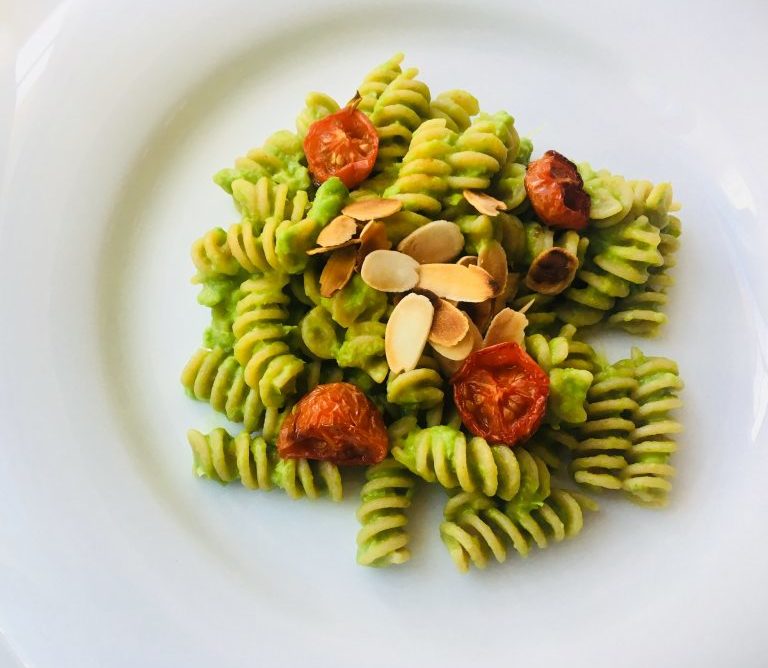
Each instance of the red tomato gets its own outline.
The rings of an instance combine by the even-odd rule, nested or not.
[[[372,171],[378,152],[379,139],[375,128],[366,115],[355,108],[356,104],[351,104],[339,111],[315,122],[310,125],[303,144],[309,168],[316,183],[320,184],[335,175],[350,189],[362,182]]]
[[[325,460],[344,465],[366,465],[378,463],[386,457],[389,447],[387,430],[381,413],[359,388],[349,383],[341,382],[319,385],[299,401],[282,426],[277,443],[278,452],[282,458],[304,458],[316,460]]]
[[[539,428],[545,412],[549,390],[549,377],[517,343],[505,342],[476,351],[469,356],[452,379],[455,403],[464,424],[470,432],[485,439],[491,443],[512,446],[527,439]]]
[[[528,165],[525,177],[525,188],[532,206],[538,218],[545,224],[551,227],[577,230],[582,229],[589,223],[590,198],[583,187],[583,181],[574,163],[555,151],[549,150],[541,157]]]

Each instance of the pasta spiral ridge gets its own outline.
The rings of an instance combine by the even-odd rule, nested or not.
[[[633,220],[608,228],[604,232],[593,235],[590,240],[590,256],[584,267],[578,271],[575,282],[564,293],[567,303],[557,309],[558,316],[564,321],[579,326],[595,324],[614,307],[617,298],[628,296],[632,284],[641,285],[648,280],[649,268],[662,265],[663,261],[658,249],[661,240],[659,230],[651,225],[647,217],[641,216]]]
[[[507,502],[475,493],[462,492],[452,497],[446,505],[443,522],[440,527],[441,537],[457,567],[464,573],[472,565],[478,568],[485,568],[490,556],[498,562],[505,562],[509,546],[525,558],[534,544],[541,549],[546,548],[550,541],[558,542],[576,535],[583,529],[583,509],[595,510],[597,506],[585,496],[562,489],[551,489],[549,471],[542,460],[520,448],[519,454],[523,481],[517,496]]]
[[[410,506],[415,487],[416,479],[406,468],[390,457],[366,470],[366,482],[361,491],[361,501],[357,513],[357,518],[362,526],[357,535],[357,563],[367,566],[381,567],[405,563],[411,556],[408,546],[409,538],[406,527],[408,520],[406,512]]]
[[[402,73],[401,64],[404,58],[403,53],[397,53],[387,61],[376,67],[367,74],[358,89],[361,99],[357,109],[369,115],[373,112],[378,99],[388,86]]]
[[[415,212],[434,217],[440,213],[442,206],[442,199],[449,188],[447,179],[452,171],[447,159],[452,151],[452,144],[455,139],[455,134],[447,128],[445,119],[433,119],[423,122],[414,133],[407,152],[404,157],[395,183],[385,191],[384,196],[401,200],[405,210]]]
[[[415,410],[432,409],[442,405],[444,397],[443,380],[439,372],[437,363],[430,357],[422,356],[418,366],[414,370],[394,374],[390,372],[387,382],[387,401],[408,410]]]
[[[470,126],[472,117],[479,113],[479,105],[477,99],[467,91],[461,90],[451,90],[440,93],[430,104],[430,118],[446,120],[446,127],[453,132],[463,132]]]
[[[217,227],[210,230],[194,242],[191,249],[191,255],[193,263],[197,270],[197,274],[194,281],[201,282],[206,279],[221,276],[235,276],[241,271],[241,267],[230,251],[227,232],[221,228]]]
[[[489,445],[485,439],[478,437],[467,438],[459,429],[448,425],[434,426],[420,429],[414,417],[408,416],[393,424],[390,429],[392,445],[392,456],[412,472],[428,482],[437,482],[447,489],[459,488],[466,492],[478,492],[488,496],[496,496],[509,500],[518,493],[521,482],[521,468],[514,450],[504,445]]]
[[[194,470],[197,475],[225,484],[238,480],[247,488],[255,490],[269,490],[275,487],[282,489],[293,499],[305,497],[315,499],[326,494],[332,501],[341,501],[343,494],[341,475],[337,466],[327,461],[311,462],[305,459],[280,459],[275,447],[267,443],[264,438],[251,436],[247,430],[233,437],[224,428],[218,428],[206,435],[194,429],[188,432],[188,440],[194,456]]]
[[[242,367],[233,356],[218,348],[210,349],[200,348],[193,355],[183,369],[180,380],[190,396],[198,400],[209,402],[213,409],[223,414],[232,422],[243,423],[246,431],[252,432],[261,430],[264,424],[266,414],[274,409],[265,409],[258,391],[249,387],[245,381]]]
[[[645,357],[639,349],[633,348],[631,361],[637,381],[637,386],[633,395],[636,405],[634,412],[635,430],[630,434],[631,446],[628,451],[629,465],[622,471],[623,487],[635,500],[644,505],[659,507],[666,505],[668,493],[671,488],[670,478],[674,475],[674,469],[668,461],[676,449],[674,435],[682,431],[681,424],[670,417],[670,412],[680,407],[681,403],[678,393],[683,387],[676,362],[660,357]]]
[[[279,408],[283,406],[287,397],[295,392],[295,384],[304,367],[304,361],[294,355],[284,339],[289,330],[285,323],[289,316],[288,307],[291,298],[282,290],[288,283],[287,275],[274,272],[249,279],[241,285],[242,297],[237,303],[233,331],[235,337],[234,356],[244,368],[244,378],[248,386],[259,391],[263,404],[270,408]]]
[[[633,397],[638,385],[634,370],[630,364],[619,363],[605,368],[597,373],[587,395],[587,421],[579,427],[581,439],[573,452],[571,470],[575,481],[593,488],[622,489],[622,476],[627,464],[626,455],[631,446],[631,436],[636,426],[631,418],[638,405]]]
[[[673,285],[673,280],[667,271],[675,266],[675,255],[679,245],[679,238],[681,231],[679,218],[669,215],[669,224],[661,231],[659,249],[663,262],[662,266],[650,268],[648,281],[643,285],[633,289],[627,297],[617,300],[613,313],[607,321],[620,327],[631,334],[653,336],[666,321],[667,317],[662,311],[667,302],[666,292]]]
[[[430,103],[430,93],[427,85],[415,79],[418,72],[414,67],[401,73],[388,85],[377,99],[371,116],[371,120],[379,136],[379,149],[374,170],[378,173],[391,168],[402,160],[406,153],[414,131],[429,117]]]
[[[339,104],[333,98],[326,94],[321,92],[310,92],[305,99],[305,107],[300,113],[296,120],[296,128],[299,137],[303,140],[311,124],[327,116],[340,110]]]

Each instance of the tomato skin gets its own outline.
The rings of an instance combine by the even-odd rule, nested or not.
[[[537,216],[544,224],[554,228],[579,230],[586,227],[589,220],[590,198],[583,187],[583,180],[572,162],[556,151],[550,150],[541,157],[528,165],[525,177],[525,188],[532,206]]]
[[[545,413],[549,391],[549,376],[516,342],[505,342],[478,350],[469,356],[451,380],[453,386],[455,403],[464,424],[471,433],[484,438],[491,444],[503,444],[511,447],[528,439],[539,428]]]
[[[333,176],[337,176],[348,189],[352,189],[368,177],[374,166],[378,152],[379,139],[376,129],[365,114],[356,109],[355,104],[351,104],[341,110],[311,124],[304,140],[303,146],[310,171],[316,184],[320,184]]]
[[[389,449],[388,434],[382,415],[370,399],[357,387],[349,383],[340,382],[320,385],[302,398],[285,420],[278,436],[277,445],[279,455],[284,458],[303,458],[328,461],[342,465],[368,465],[378,463],[386,457]]]

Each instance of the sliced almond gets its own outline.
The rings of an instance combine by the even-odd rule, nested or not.
[[[314,248],[307,251],[307,255],[316,255],[331,252],[338,249],[354,246],[358,246],[360,243],[359,239],[350,239],[350,240],[336,245],[328,246],[319,246]]]
[[[393,373],[412,370],[417,366],[427,340],[431,327],[435,309],[429,299],[425,296],[411,293],[402,298],[394,308],[387,323],[385,331],[385,352],[388,365]]]
[[[525,315],[510,308],[503,308],[492,320],[486,332],[483,342],[483,346],[485,347],[505,342],[514,342],[522,345],[528,321]]]
[[[467,202],[476,209],[479,213],[493,217],[497,216],[499,212],[507,210],[507,205],[503,202],[494,198],[487,194],[469,190],[464,190],[463,195]]]
[[[421,264],[418,269],[419,275],[417,287],[428,290],[445,299],[473,303],[485,301],[494,295],[498,287],[488,272],[475,266],[464,266],[457,264],[438,264]]]
[[[578,266],[578,258],[569,250],[559,247],[552,247],[539,254],[532,263],[525,278],[525,285],[530,289],[541,294],[550,295],[555,295],[560,293],[568,287],[574,279]]]
[[[465,336],[469,328],[469,321],[466,314],[447,301],[439,298],[437,309],[436,307],[429,338],[430,343],[449,347],[458,344]]]
[[[509,273],[503,289],[500,292],[493,300],[492,317],[505,308],[507,304],[513,299],[517,291],[520,277],[520,275],[516,273]]]
[[[361,277],[371,288],[386,292],[405,292],[415,287],[419,280],[418,269],[419,265],[413,258],[400,252],[388,250],[376,250],[366,255],[361,268]]]
[[[506,252],[498,241],[493,240],[484,244],[478,254],[478,266],[486,271],[492,276],[496,283],[500,292],[506,284],[508,273],[508,268]]]
[[[470,256],[464,256],[460,258],[457,262],[460,266],[464,266],[477,265],[478,263],[478,256],[468,255]]]
[[[531,297],[530,301],[529,301],[520,308],[518,312],[524,314],[533,306],[536,300],[535,297]]]
[[[441,356],[447,360],[458,362],[465,360],[472,352],[478,349],[482,346],[482,336],[475,326],[467,319],[469,327],[467,332],[460,342],[452,346],[443,346],[436,343],[430,342],[433,349]]]
[[[325,227],[321,231],[317,238],[317,245],[325,247],[339,246],[351,240],[355,235],[357,231],[357,225],[355,219],[344,215],[340,215],[335,218]]]
[[[354,271],[356,256],[356,248],[351,246],[334,250],[330,256],[322,272],[319,280],[320,286],[320,293],[322,297],[330,297],[345,286],[350,279]]]
[[[396,199],[373,198],[354,202],[345,206],[342,210],[343,214],[360,221],[366,221],[385,218],[396,213],[401,210],[403,206],[403,201]]]
[[[391,243],[388,238],[386,225],[378,221],[369,221],[365,225],[360,233],[359,237],[361,244],[358,250],[356,269],[360,270],[365,259],[370,253],[376,250],[389,250],[391,247]]]
[[[422,264],[431,263],[443,263],[452,261],[458,256],[464,246],[464,237],[459,227],[454,223],[443,220],[438,220],[426,224],[416,229],[398,244],[397,250],[412,257]]]

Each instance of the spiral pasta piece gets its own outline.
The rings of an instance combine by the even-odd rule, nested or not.
[[[385,356],[384,337],[386,326],[383,322],[358,322],[350,326],[346,331],[344,341],[336,354],[336,361],[341,368],[356,368],[366,372],[375,383],[382,383],[390,372]]]
[[[643,215],[635,219],[613,226],[592,236],[589,247],[590,255],[584,267],[580,269],[573,284],[564,293],[567,303],[557,309],[558,316],[564,321],[579,326],[595,324],[614,307],[617,298],[628,296],[631,284],[640,285],[647,281],[649,268],[662,265],[663,260],[658,248],[661,239],[659,231]]]
[[[189,430],[188,438],[194,457],[194,470],[197,475],[225,484],[238,480],[247,488],[255,490],[269,490],[275,487],[282,489],[293,499],[305,497],[313,499],[326,495],[333,501],[341,501],[343,494],[341,476],[337,466],[329,462],[311,462],[305,459],[280,459],[274,446],[269,445],[262,437],[251,437],[247,430],[234,437],[221,427],[206,435],[196,430]]]
[[[409,538],[406,527],[408,520],[406,512],[410,506],[415,487],[416,479],[406,468],[390,457],[366,470],[366,482],[361,491],[361,502],[357,512],[357,517],[362,526],[357,535],[357,563],[366,566],[381,567],[405,563],[411,556],[408,546]]]
[[[367,74],[358,89],[361,99],[357,109],[369,115],[373,112],[377,101],[389,84],[390,84],[402,73],[401,64],[404,58],[403,53],[397,53],[386,62],[376,67]]]
[[[491,446],[481,437],[467,438],[459,429],[446,425],[434,426],[420,429],[414,417],[408,416],[391,425],[392,456],[411,471],[428,482],[437,482],[447,489],[459,488],[467,492],[479,492],[487,496],[496,496],[509,500],[518,493],[520,485],[520,466],[514,450],[504,445]]]
[[[415,78],[419,71],[413,68],[403,72],[388,84],[376,101],[370,120],[376,128],[379,136],[379,149],[374,169],[377,173],[383,171],[400,162],[406,153],[414,131],[429,117],[430,105],[430,92],[426,85]]]
[[[237,304],[233,330],[235,338],[234,355],[244,368],[244,378],[249,387],[258,390],[264,405],[270,408],[279,408],[284,405],[287,397],[294,393],[296,380],[303,370],[305,362],[292,353],[284,339],[288,331],[285,324],[289,314],[287,309],[290,299],[283,291],[288,282],[286,275],[273,272],[249,279],[241,285],[243,296]]]
[[[678,248],[681,230],[679,218],[669,215],[669,224],[661,231],[659,249],[663,262],[661,266],[650,268],[648,281],[644,285],[633,288],[627,297],[617,300],[613,313],[608,319],[609,323],[620,327],[631,334],[653,336],[666,321],[667,317],[662,311],[667,302],[666,292],[674,282],[668,272],[675,264],[675,255]]]
[[[331,97],[324,93],[318,92],[310,92],[305,99],[305,107],[296,119],[296,128],[299,137],[303,140],[307,133],[309,126],[313,123],[340,110],[339,104]]]
[[[523,480],[519,494],[507,503],[476,493],[461,492],[449,500],[444,511],[445,520],[440,527],[441,537],[458,569],[465,573],[471,564],[478,568],[486,568],[490,557],[499,562],[505,561],[510,547],[523,557],[528,555],[533,544],[542,549],[547,547],[550,541],[558,542],[576,535],[583,529],[583,509],[597,510],[597,506],[587,497],[561,489],[551,490],[549,472],[544,462],[521,448],[519,453]]]
[[[581,439],[573,452],[571,470],[575,481],[593,488],[622,489],[622,476],[627,464],[626,455],[631,446],[631,435],[635,428],[632,417],[638,405],[633,397],[638,385],[633,367],[627,363],[609,366],[597,373],[587,395],[587,420],[579,429]]]
[[[508,152],[512,148],[515,153],[517,149],[516,133],[514,129],[514,119],[504,111],[494,114],[480,114],[465,131],[460,134],[456,140],[455,149],[449,159],[453,174],[449,177],[449,186],[456,194],[450,203],[454,204],[464,189],[488,190],[492,177],[499,172],[506,161]]]
[[[208,278],[222,275],[227,276],[235,276],[241,271],[240,266],[230,251],[226,231],[217,227],[207,232],[193,243],[191,250],[191,258],[197,270],[196,281],[200,282]]]
[[[443,381],[435,361],[427,356],[422,356],[418,366],[413,370],[396,374],[390,373],[387,383],[387,401],[409,410],[431,409],[442,404],[444,397]]]
[[[442,200],[448,189],[448,177],[452,170],[447,160],[452,151],[452,144],[455,139],[455,133],[448,129],[444,119],[433,119],[423,122],[414,133],[407,152],[404,157],[396,182],[384,192],[384,196],[402,200],[405,210],[435,217],[441,212]]]
[[[670,417],[670,412],[682,406],[678,394],[683,388],[676,363],[663,357],[645,357],[641,351],[634,347],[631,360],[637,381],[637,386],[633,395],[636,405],[634,412],[635,430],[630,434],[631,444],[628,453],[629,464],[622,472],[623,488],[638,502],[644,505],[659,507],[666,505],[671,483],[669,479],[674,475],[674,467],[668,462],[676,449],[674,435],[682,431],[680,423]]]
[[[446,127],[453,132],[463,132],[471,125],[471,118],[479,113],[479,105],[477,99],[467,91],[461,90],[449,90],[439,94],[430,104],[430,118],[446,120]]]

